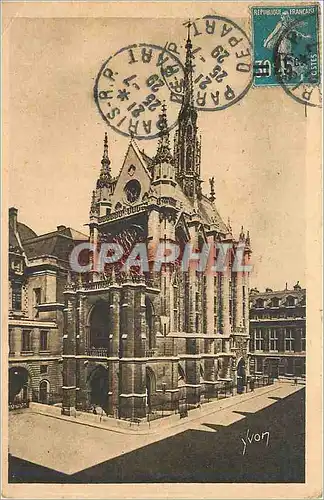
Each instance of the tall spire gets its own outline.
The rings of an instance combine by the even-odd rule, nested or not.
[[[160,128],[159,141],[157,151],[155,158],[155,163],[163,163],[161,162],[169,163],[173,163],[173,159],[170,148],[170,141],[168,125],[167,121],[166,108],[165,102],[162,106],[162,112],[159,116],[159,122]]]
[[[101,162],[102,168],[101,166],[100,176],[97,182],[97,188],[108,187],[109,181],[111,179],[110,164],[111,163],[109,158],[108,149],[108,139],[107,132],[105,132],[104,143],[104,147],[103,156]]]
[[[190,32],[191,24],[189,19],[188,28],[188,34],[186,44],[185,46],[186,50],[186,58],[184,72],[184,82],[183,103],[182,108],[188,107],[193,108],[193,67],[192,60],[193,62],[192,44],[190,36]]]
[[[186,55],[184,71],[183,88],[183,97],[182,104],[178,119],[179,124],[175,139],[174,155],[176,160],[176,179],[186,195],[192,200],[201,198],[200,159],[201,150],[197,132],[197,111],[194,105],[193,82],[193,59],[192,44],[190,36],[190,30],[191,24],[189,20],[188,27],[188,34],[186,44]]]

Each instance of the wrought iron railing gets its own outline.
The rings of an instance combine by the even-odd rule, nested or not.
[[[137,213],[145,211],[147,207],[147,203],[139,205],[128,207],[124,207],[124,208],[120,210],[104,216],[98,218],[99,223],[107,222],[113,220],[123,217],[127,215],[131,215]]]
[[[100,357],[108,357],[109,353],[109,352],[107,348],[99,347],[91,347],[85,349],[85,353],[87,356]]]

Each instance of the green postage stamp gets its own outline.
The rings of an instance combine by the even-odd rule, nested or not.
[[[262,86],[289,85],[293,86],[304,84],[317,85],[320,81],[320,67],[318,27],[318,5],[310,5],[258,7],[251,8],[252,18],[252,28],[254,59],[254,86]]]

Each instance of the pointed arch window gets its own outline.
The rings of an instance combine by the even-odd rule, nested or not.
[[[173,287],[173,325],[174,331],[178,331],[179,329],[179,290],[177,280],[174,280]]]

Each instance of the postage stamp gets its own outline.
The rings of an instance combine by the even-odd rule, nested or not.
[[[255,7],[251,8],[254,64],[254,85],[258,87],[267,86],[280,86],[318,85],[320,81],[320,68],[318,26],[318,5],[300,5],[296,6]]]

